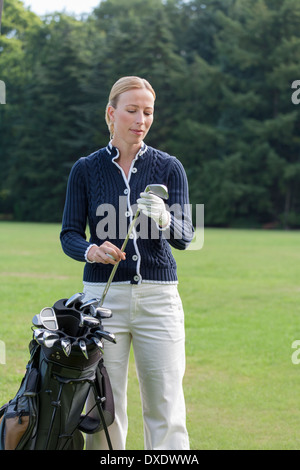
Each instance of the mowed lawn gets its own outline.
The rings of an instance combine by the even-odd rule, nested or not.
[[[204,245],[202,250],[174,251],[178,266],[179,288],[185,311],[187,365],[184,383],[187,409],[187,421],[192,449],[299,449],[300,403],[300,364],[292,363],[293,342],[300,339],[300,232],[205,229]],[[28,344],[31,339],[31,320],[42,308],[82,290],[82,264],[67,258],[61,250],[59,239],[60,226],[56,224],[35,224],[0,222],[0,340],[5,343],[6,363],[0,365],[0,406],[13,397],[17,391],[29,358]],[[128,404],[129,423],[128,449],[143,449],[143,432],[139,392],[132,354],[130,366]]]

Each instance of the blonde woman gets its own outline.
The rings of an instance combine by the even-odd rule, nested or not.
[[[182,384],[185,368],[185,348],[184,315],[177,287],[178,282],[176,264],[170,248],[186,249],[193,237],[193,228],[190,216],[187,178],[182,165],[175,157],[146,145],[144,141],[153,122],[156,95],[148,81],[139,77],[123,77],[113,84],[106,109],[106,118],[111,138],[107,146],[86,157],[81,158],[74,164],[69,177],[61,235],[61,241],[64,252],[74,259],[85,263],[83,278],[84,300],[100,298],[114,264],[121,261],[106,297],[104,305],[112,310],[112,318],[103,320],[104,328],[116,334],[117,345],[105,341],[105,363],[113,389],[115,404],[115,422],[108,428],[114,450],[125,450],[128,425],[127,412],[127,379],[130,348],[132,344],[140,388],[144,428],[144,445],[146,450],[161,449],[189,450],[189,441],[186,426],[186,412]],[[161,198],[143,192],[147,184],[164,184],[169,190],[168,206]],[[124,254],[120,249],[130,223],[138,206],[141,211],[141,216]],[[107,449],[105,436],[101,432],[87,437],[87,449]],[[86,220],[89,224],[90,240],[86,241]]]

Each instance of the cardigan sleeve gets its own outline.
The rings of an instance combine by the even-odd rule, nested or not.
[[[65,205],[63,214],[62,227],[60,235],[60,239],[63,251],[72,258],[78,261],[86,262],[86,255],[88,250],[91,245],[86,239],[86,232],[88,204],[86,186],[83,168],[83,160],[79,159],[73,166],[70,173],[67,186]]]
[[[171,246],[177,249],[182,250],[186,249],[192,241],[194,234],[194,228],[192,223],[192,219],[189,200],[189,193],[187,176],[183,166],[178,159],[174,158],[172,170],[169,175],[168,187],[169,191],[169,198],[168,203],[170,214],[170,225],[168,231],[168,240]]]

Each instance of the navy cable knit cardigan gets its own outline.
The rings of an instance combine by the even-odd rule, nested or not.
[[[127,178],[116,160],[119,154],[117,149],[110,144],[106,147],[99,150],[86,157],[80,158],[72,167],[68,182],[64,212],[60,237],[63,250],[67,255],[76,260],[86,262],[83,277],[84,283],[106,283],[113,266],[99,263],[92,263],[87,260],[87,252],[92,244],[101,245],[106,239],[120,248],[136,210],[136,202],[148,184],[164,184],[168,187],[169,198],[166,202],[170,212],[170,226],[165,230],[158,227],[153,220],[143,214],[140,215],[134,232],[126,247],[126,260],[120,262],[114,278],[114,283],[127,283],[138,284],[142,282],[177,283],[177,274],[176,263],[171,251],[170,245],[177,249],[186,249],[192,239],[194,231],[191,220],[187,178],[183,167],[178,159],[144,144],[133,161]],[[90,241],[86,240],[87,222],[90,230]]]

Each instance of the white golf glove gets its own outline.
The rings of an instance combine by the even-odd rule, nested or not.
[[[140,193],[141,198],[137,200],[139,210],[149,217],[150,217],[162,228],[168,227],[170,220],[170,214],[166,209],[164,201],[159,197],[153,194],[145,192]]]

